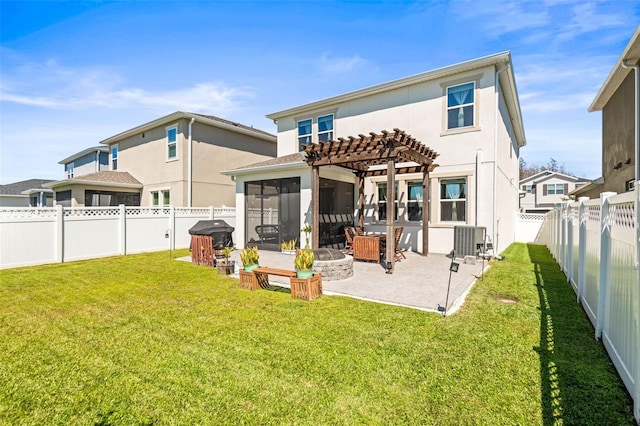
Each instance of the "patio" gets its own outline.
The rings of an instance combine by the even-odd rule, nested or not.
[[[323,280],[323,294],[328,295],[335,295],[352,297],[382,303],[403,306],[426,311],[437,312],[438,306],[444,306],[447,299],[447,288],[449,280],[449,268],[452,260],[441,254],[431,254],[425,256],[412,252],[404,252],[407,258],[397,263],[394,274],[386,274],[382,264],[353,261],[353,276],[344,280],[334,281]],[[476,265],[464,263],[464,259],[456,259],[460,270],[451,274],[451,285],[448,298],[447,315],[451,314],[461,307],[468,292],[482,272],[483,264],[482,259],[476,259]],[[260,255],[260,265],[284,269],[294,269],[294,256],[271,251],[261,250]],[[270,284],[289,288],[289,278],[270,276]],[[231,260],[236,260],[236,264],[240,264],[238,251],[234,251],[231,256]],[[489,264],[485,260],[484,267]],[[233,276],[238,277],[237,271]]]

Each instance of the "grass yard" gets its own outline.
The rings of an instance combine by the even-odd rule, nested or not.
[[[633,425],[632,402],[574,295],[544,246],[517,244],[510,247],[472,291],[464,307],[451,317],[341,297],[325,297],[312,302],[294,301],[286,291],[242,290],[235,279],[220,276],[213,269],[170,259],[168,252],[138,255],[0,271],[0,424],[410,424]]]

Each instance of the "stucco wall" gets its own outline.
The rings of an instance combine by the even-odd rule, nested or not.
[[[634,116],[634,74],[630,71],[624,81],[602,110],[602,126],[603,150],[602,165],[604,184],[600,192],[610,191],[620,193],[625,192],[625,183],[634,178],[635,161],[634,148],[634,133],[635,129]],[[621,163],[620,168],[614,169],[617,163]]]
[[[144,185],[141,197],[141,206],[151,205],[152,199],[151,192],[170,190],[171,204],[175,206],[188,206],[188,174],[189,170],[188,129],[189,121],[184,118],[135,135],[118,142],[118,170],[128,172]],[[221,171],[275,157],[276,149],[275,143],[212,126],[195,121],[192,128],[192,206],[235,206],[235,185],[229,176],[220,175]],[[177,144],[177,154],[175,159],[167,159],[166,129],[174,126],[178,127]]]

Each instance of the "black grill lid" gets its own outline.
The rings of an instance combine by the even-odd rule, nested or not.
[[[212,236],[218,233],[231,233],[234,231],[234,227],[233,227],[228,224],[223,220],[200,220],[192,227],[188,231],[190,235],[205,235]]]

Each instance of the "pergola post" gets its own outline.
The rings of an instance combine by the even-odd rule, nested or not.
[[[422,207],[422,255],[424,256],[428,255],[429,251],[429,228],[428,224],[429,220],[429,205],[428,201],[429,187],[429,174],[428,170],[423,172],[422,193],[423,206]]]
[[[393,272],[395,265],[395,235],[394,231],[395,209],[395,160],[392,158],[387,161],[387,188],[386,221],[386,232],[387,238],[386,245],[385,260],[387,263],[387,267],[391,266],[390,271]]]
[[[359,181],[359,186],[358,209],[358,226],[364,230],[364,211],[365,195],[364,193],[365,179],[362,173],[358,173]]]
[[[312,169],[311,188],[312,196],[311,204],[311,208],[312,240],[312,244],[311,242],[312,249],[319,249],[319,222],[320,224],[319,217],[320,216],[319,209],[319,166],[313,166]]]

